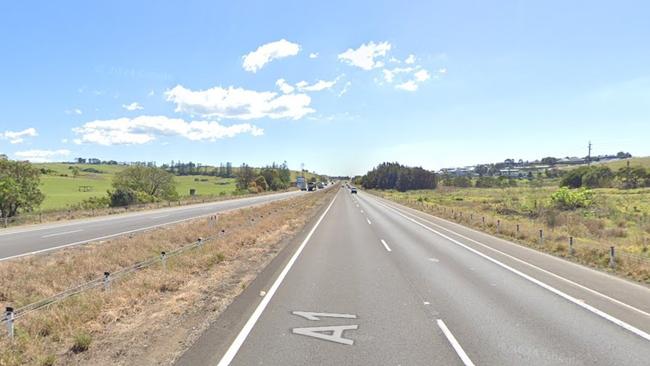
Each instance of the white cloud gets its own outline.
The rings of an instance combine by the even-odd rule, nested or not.
[[[150,97],[155,95],[155,91],[154,90],[150,90],[148,94],[146,95]]]
[[[338,93],[338,97],[340,97],[347,93],[349,89],[349,88],[352,84],[349,80],[344,86],[342,90]]]
[[[217,118],[247,120],[265,118],[277,119],[288,118],[297,120],[308,114],[313,113],[314,109],[310,108],[311,98],[305,94],[289,94],[279,95],[274,92],[261,92],[231,87],[227,88],[215,87],[205,90],[193,91],[179,85],[165,92],[167,100],[176,104],[175,112],[182,112],[209,118]]]
[[[397,68],[389,69],[383,69],[384,79],[386,82],[391,83],[394,81],[396,75],[403,73],[409,73],[415,70],[415,68],[411,67],[406,67],[402,68],[396,67]]]
[[[310,86],[306,81],[302,81],[296,84],[296,87],[301,91],[309,92],[320,91],[327,89],[329,89],[334,86],[338,82],[338,78],[330,81],[320,80]]]
[[[276,85],[283,93],[288,94],[292,93],[295,89],[295,88],[288,83],[283,79],[279,79],[276,81]]]
[[[79,137],[73,141],[77,144],[90,143],[108,146],[112,145],[143,144],[150,142],[161,136],[179,136],[194,141],[213,141],[224,138],[231,137],[244,133],[249,133],[254,136],[263,135],[263,130],[257,127],[247,123],[225,126],[213,121],[192,121],[188,122],[182,119],[159,116],[141,116],[134,118],[122,118],[110,120],[99,120],[88,122],[79,127],[72,129]]]
[[[418,86],[416,82],[412,80],[410,80],[403,83],[396,85],[396,88],[399,89],[412,92],[417,90],[418,88]]]
[[[391,48],[391,44],[388,42],[374,43],[372,41],[366,44],[362,44],[358,49],[350,49],[338,55],[338,59],[349,64],[360,68],[364,70],[370,70],[374,68],[382,67],[385,64],[381,61],[374,60],[379,57],[384,57]]]
[[[70,151],[66,149],[60,149],[58,150],[36,150],[20,151],[13,154],[17,157],[21,159],[28,160],[32,162],[48,162],[52,159],[58,157],[70,156]]]
[[[290,42],[282,38],[281,40],[265,44],[259,47],[254,51],[249,53],[243,57],[243,62],[242,66],[246,70],[254,73],[261,69],[266,64],[273,60],[290,56],[294,56],[298,54],[300,50],[300,45],[295,43]]]
[[[6,131],[0,134],[0,139],[4,139],[8,140],[12,144],[18,144],[24,142],[24,137],[32,137],[39,136],[35,128],[28,128],[21,131]]]
[[[414,54],[410,54],[405,60],[404,62],[407,64],[414,64],[416,60],[416,58]]]
[[[82,110],[78,108],[73,108],[75,109],[67,110],[64,112],[67,114],[72,114],[81,115],[83,114]]]
[[[123,108],[129,111],[143,110],[142,109],[144,108],[138,102],[134,102],[129,104],[123,104],[122,107]]]
[[[439,68],[437,72],[438,72],[438,74],[442,75],[446,75],[447,73],[447,68]]]
[[[319,55],[320,54],[316,52],[314,53],[310,53],[309,56],[310,59],[314,59],[318,57]]]
[[[422,82],[428,80],[430,77],[430,75],[428,71],[424,69],[421,69],[413,74],[417,82]]]

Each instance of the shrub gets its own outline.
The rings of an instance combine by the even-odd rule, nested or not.
[[[591,191],[584,188],[581,188],[577,190],[571,190],[566,187],[562,187],[551,195],[551,200],[554,206],[562,210],[571,210],[588,207],[592,202],[592,195]]]
[[[86,351],[89,347],[91,343],[92,339],[90,335],[86,333],[82,332],[75,335],[74,340],[73,346],[71,347],[71,351],[74,353],[80,353]]]
[[[119,188],[114,191],[110,192],[109,191],[110,207],[116,207],[127,206],[133,204],[137,202],[136,193],[132,190],[124,188]]]

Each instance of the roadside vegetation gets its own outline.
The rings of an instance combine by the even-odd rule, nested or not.
[[[212,239],[198,247],[167,259],[165,267],[159,264],[132,273],[112,283],[108,292],[99,288],[86,291],[19,318],[16,323],[16,337],[12,343],[7,339],[4,327],[0,330],[0,366],[82,364],[104,365],[125,364],[150,364],[153,360],[168,365],[244,289],[296,233],[300,231],[336,193],[336,188],[250,208],[236,210],[201,219],[97,243],[66,249],[44,256],[34,256],[0,262],[0,275],[3,285],[0,289],[0,307],[11,306],[16,308],[44,299],[85,282],[101,277],[104,271],[115,273],[136,263],[158,257],[162,251],[171,251],[195,242],[199,237]]]
[[[650,169],[642,165],[621,164],[615,171],[605,164],[579,167],[547,176],[543,174],[534,175],[527,179],[485,176],[476,177],[460,176],[438,176],[439,184],[436,189],[399,191],[395,189],[371,190],[375,194],[426,212],[566,258],[650,284]],[[610,262],[610,247],[615,247],[615,260],[613,269]],[[543,241],[538,237],[541,229],[543,233]]]
[[[174,162],[157,167],[151,163],[140,163],[129,165],[120,165],[114,161],[100,162],[94,158],[92,163],[86,163],[86,159],[79,159],[79,163],[47,163],[33,164],[0,159],[0,217],[3,225],[14,224],[34,223],[84,217],[165,206],[187,204],[226,199],[230,196],[238,196],[290,189],[299,174],[311,180],[325,181],[327,177],[312,173],[291,171],[285,163],[273,164],[260,168],[252,168],[245,164],[236,168],[229,163],[214,167],[191,163]]]

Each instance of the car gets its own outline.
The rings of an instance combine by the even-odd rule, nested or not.
[[[351,193],[353,194],[357,194],[357,188],[355,187],[351,187],[350,190]]]

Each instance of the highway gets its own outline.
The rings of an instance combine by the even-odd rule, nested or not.
[[[70,246],[83,244],[92,241],[101,240],[116,236],[130,233],[179,222],[228,210],[261,204],[292,197],[306,193],[298,191],[287,192],[208,203],[143,211],[123,214],[45,224],[34,225],[0,230],[0,261],[6,260],[32,254],[41,253]]]
[[[549,365],[648,365],[650,360],[650,288],[511,243],[361,192],[356,196],[341,188],[335,198],[321,216],[254,281],[177,361],[177,365]]]

